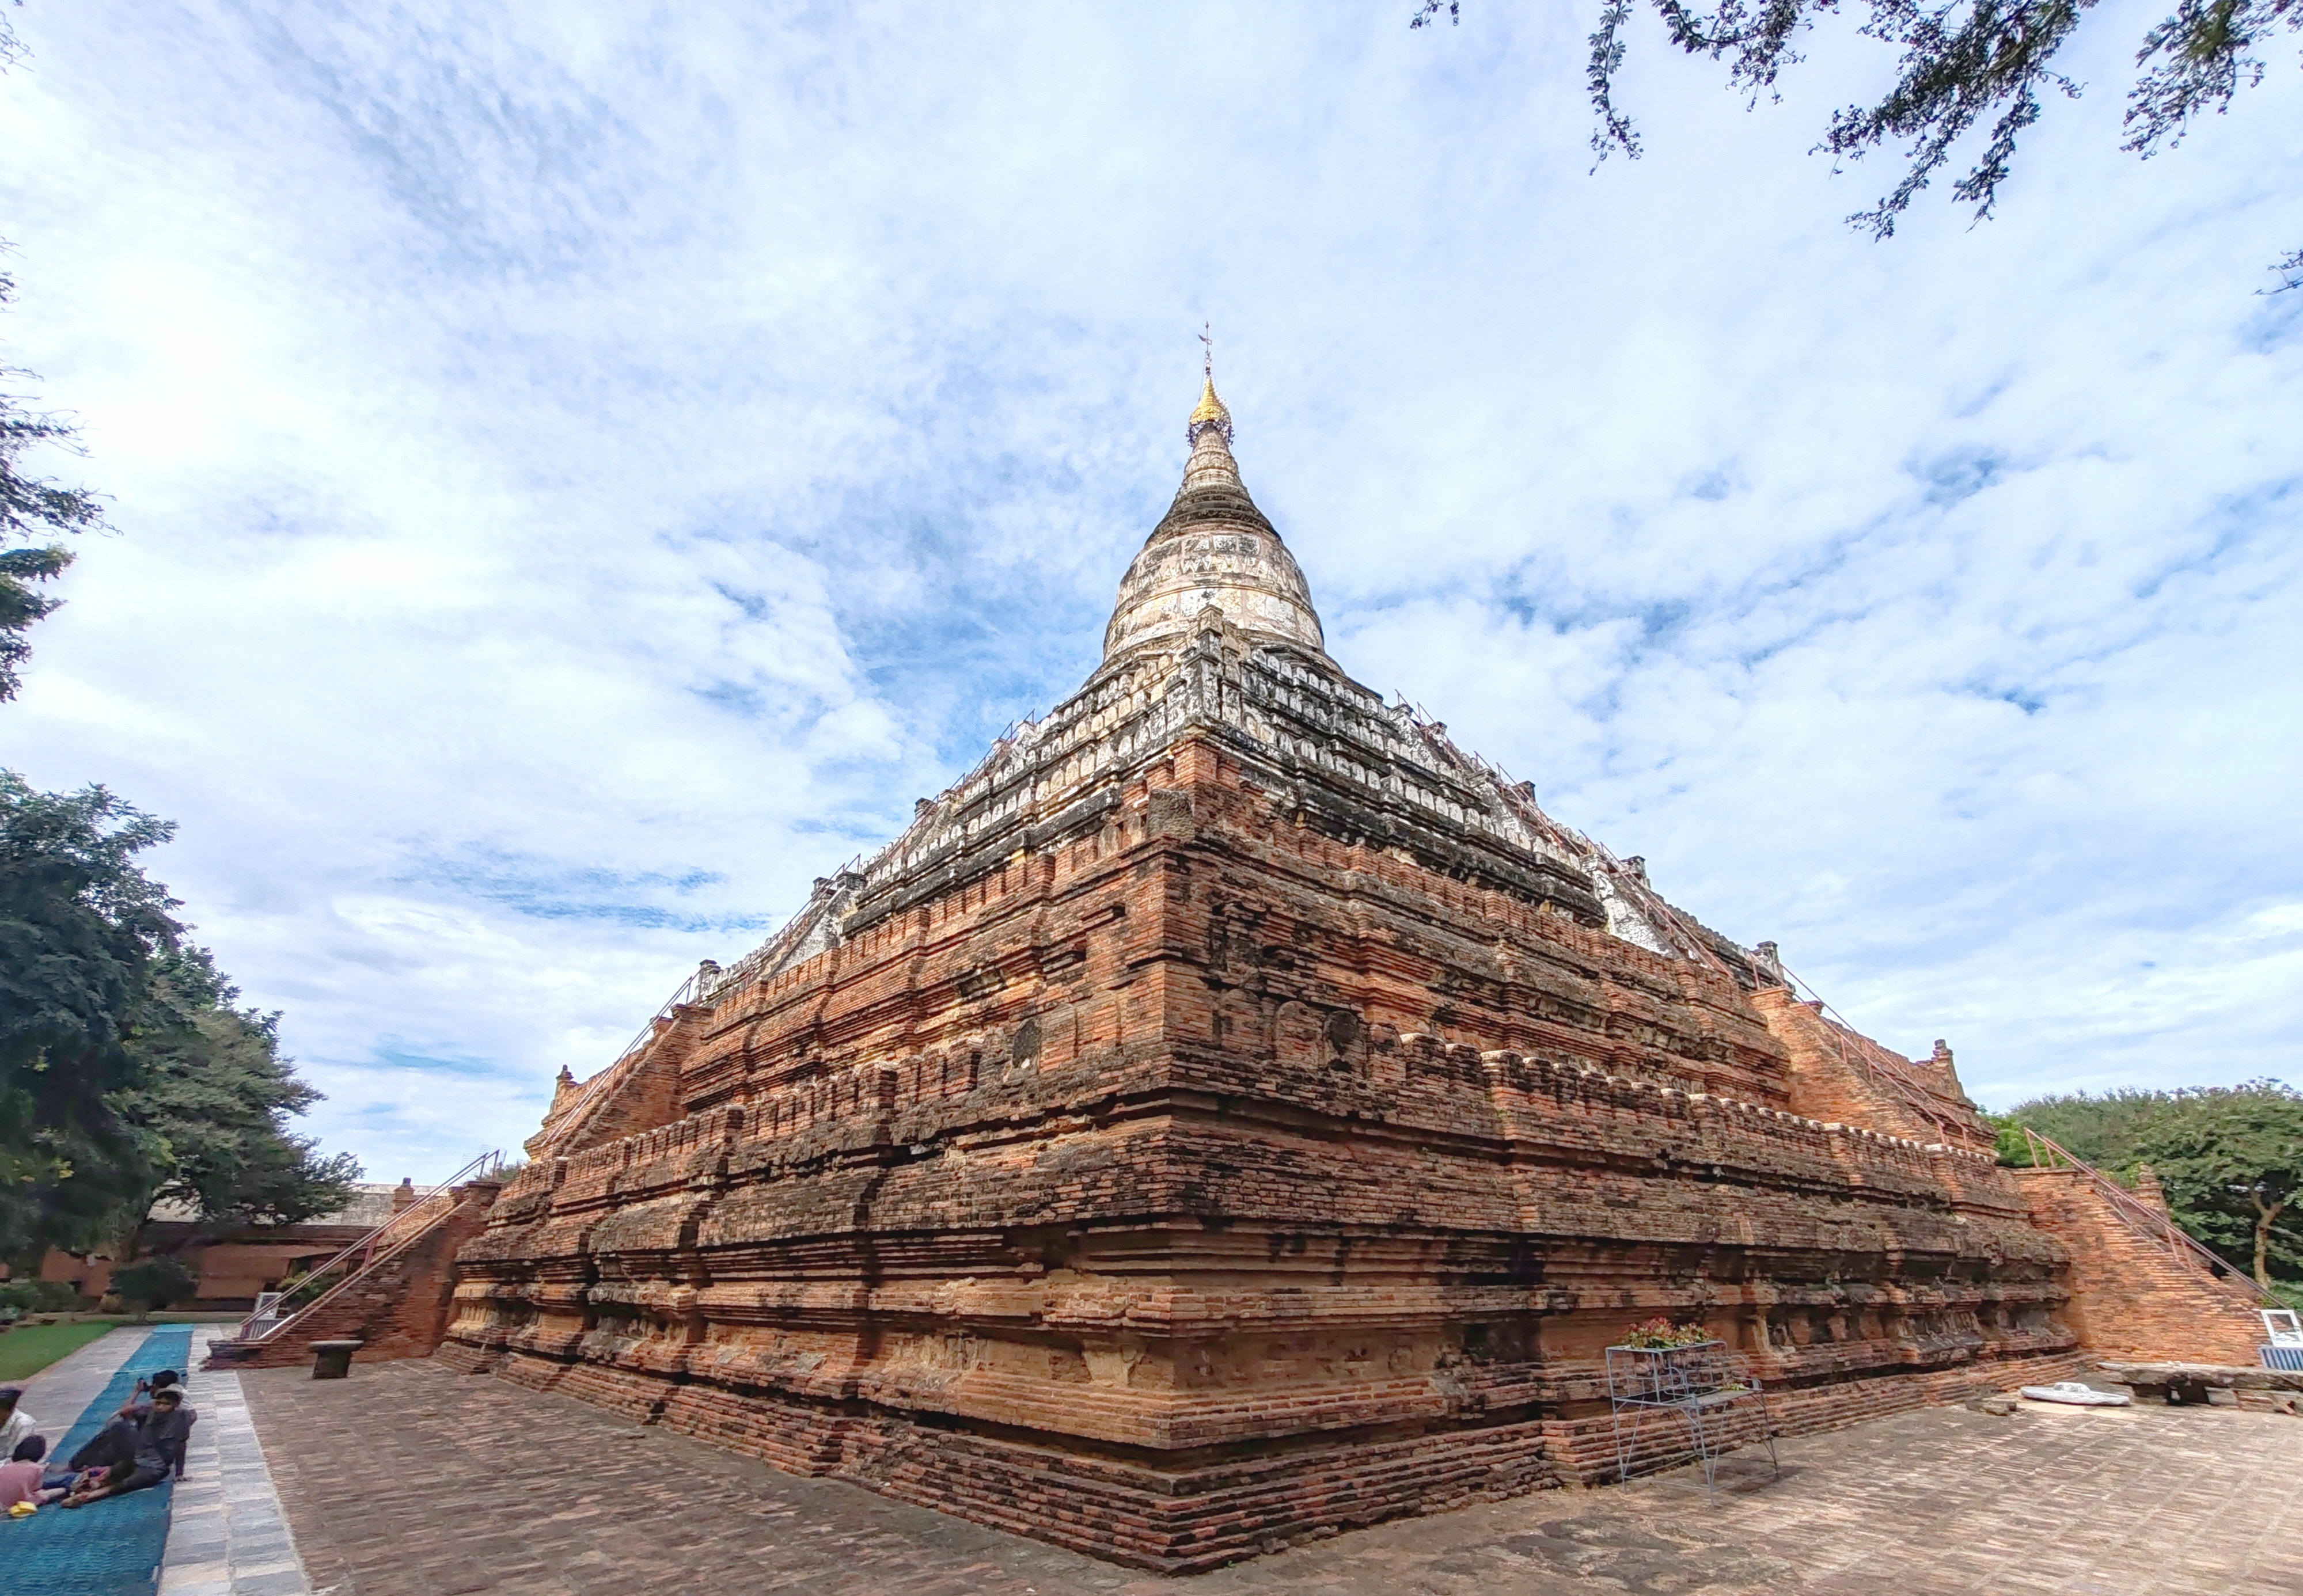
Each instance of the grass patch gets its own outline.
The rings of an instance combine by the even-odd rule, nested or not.
[[[108,1332],[120,1321],[106,1319],[99,1321],[20,1326],[0,1336],[0,1381],[20,1382]]]

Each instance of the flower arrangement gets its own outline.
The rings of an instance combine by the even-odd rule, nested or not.
[[[1674,1349],[1700,1345],[1713,1339],[1700,1321],[1691,1321],[1675,1325],[1666,1318],[1659,1316],[1632,1325],[1618,1345],[1642,1349]]]

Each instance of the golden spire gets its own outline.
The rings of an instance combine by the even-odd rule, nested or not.
[[[1211,324],[1203,323],[1203,332],[1200,336],[1204,348],[1203,357],[1204,384],[1202,396],[1187,422],[1187,441],[1196,443],[1203,427],[1211,426],[1219,429],[1227,445],[1233,438],[1233,424],[1228,411],[1216,392],[1212,380]]]

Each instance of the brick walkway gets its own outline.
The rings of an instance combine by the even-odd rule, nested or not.
[[[1716,1504],[1683,1474],[1595,1491],[1556,1491],[1342,1535],[1194,1579],[1162,1580],[995,1533],[830,1481],[799,1479],[578,1404],[418,1362],[358,1367],[350,1382],[315,1383],[302,1371],[266,1371],[241,1377],[313,1589],[328,1596],[432,1596],[716,1590],[1049,1596],[1087,1591],[1172,1596],[1408,1596],[1790,1593],[1803,1596],[2067,1593],[2071,1596],[2244,1596],[2303,1590],[2303,1421],[2225,1409],[2030,1409],[2011,1419],[1939,1409],[1783,1444],[1783,1474],[1731,1459]]]

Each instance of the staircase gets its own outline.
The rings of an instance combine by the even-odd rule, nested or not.
[[[424,1356],[435,1348],[444,1330],[456,1250],[477,1230],[499,1185],[504,1155],[493,1149],[309,1273],[293,1293],[260,1297],[257,1312],[242,1322],[232,1338],[212,1344],[207,1366],[274,1366],[303,1361],[315,1340],[360,1340],[383,1357]],[[317,1287],[317,1294],[297,1305],[285,1299]]]
[[[1812,987],[1777,960],[1776,967],[1793,991],[1806,993],[1805,1001],[1826,1027],[1843,1069],[1860,1072],[1872,1087],[1925,1126],[1934,1139],[1946,1146],[1978,1150],[1990,1147],[1993,1138],[1967,1105],[1949,1103],[1915,1073],[1912,1063],[1862,1034]]]
[[[2061,1239],[2068,1249],[2070,1297],[2063,1315],[2094,1355],[2140,1361],[2254,1366],[2264,1337],[2257,1305],[2265,1299],[2245,1274],[2186,1235],[2168,1215],[2046,1138],[2028,1130],[2034,1165],[2007,1170],[2022,1191],[2034,1225]]]
[[[2092,1188],[2095,1197],[2151,1247],[2164,1251],[2174,1265],[2205,1277],[2206,1282],[2232,1298],[2249,1311],[2286,1306],[2283,1300],[2257,1287],[2254,1281],[2177,1226],[2170,1215],[2143,1201],[2135,1193],[2029,1126],[2021,1127],[2035,1168],[2073,1170]]]

